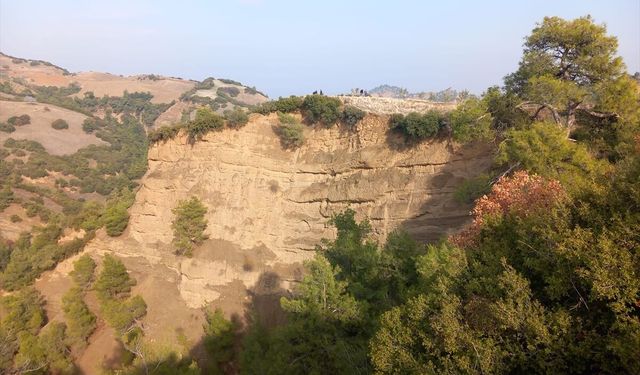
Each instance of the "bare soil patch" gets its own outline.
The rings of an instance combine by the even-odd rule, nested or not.
[[[9,138],[33,140],[42,144],[49,153],[55,155],[73,154],[78,150],[91,144],[102,145],[107,143],[92,135],[85,133],[82,129],[82,123],[88,117],[80,113],[47,104],[6,101],[0,101],[0,121],[5,121],[10,117],[26,114],[31,117],[31,123],[26,125],[16,127],[15,131],[11,133],[0,132],[0,143]],[[69,123],[69,129],[57,130],[52,128],[51,123],[57,119],[63,119]]]

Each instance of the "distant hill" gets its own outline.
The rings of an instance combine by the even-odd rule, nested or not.
[[[430,91],[428,92],[418,92],[414,93],[410,92],[405,88],[386,84],[382,84],[372,89],[367,91],[369,95],[382,97],[397,98],[410,98],[423,99],[438,102],[454,102],[469,95],[467,90],[458,91],[451,88],[435,92]]]
[[[227,79],[209,77],[201,82],[174,77],[168,77],[152,74],[126,76],[97,72],[80,72],[74,73],[46,61],[25,59],[0,53],[0,98],[20,101],[34,97],[38,101],[46,101],[53,96],[65,97],[64,101],[81,98],[123,97],[125,92],[129,94],[138,93],[146,93],[150,94],[149,103],[156,105],[163,105],[162,111],[155,111],[153,122],[147,121],[146,125],[151,126],[167,125],[176,122],[199,106],[208,105],[218,112],[235,107],[249,107],[267,101],[268,97],[254,88],[245,86],[239,82]],[[95,115],[99,115],[101,108],[88,108]]]

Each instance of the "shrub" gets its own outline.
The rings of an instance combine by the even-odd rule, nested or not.
[[[279,135],[283,148],[297,148],[301,146],[304,142],[304,129],[303,125],[296,120],[293,116],[287,114],[281,113],[277,113],[280,121],[279,126],[277,129],[277,134]]]
[[[177,125],[169,126],[164,126],[159,128],[155,130],[150,131],[147,136],[150,144],[154,144],[160,142],[165,142],[176,137],[179,132],[184,127],[181,123]]]
[[[399,114],[395,114],[390,117],[389,123],[391,128],[400,131],[410,138],[419,140],[435,136],[441,128],[447,124],[445,118],[439,111],[431,110],[423,114],[412,112],[405,116]]]
[[[321,123],[327,126],[330,126],[334,124],[340,119],[341,115],[340,109],[341,103],[339,99],[321,95],[309,95],[304,98],[302,105],[302,109],[307,120],[313,123]]]
[[[61,119],[57,119],[52,122],[51,125],[52,128],[57,130],[68,129],[69,127],[68,123],[65,120]]]
[[[230,110],[224,110],[224,116],[227,121],[227,126],[234,128],[238,128],[246,125],[249,120],[249,116],[243,109],[239,107],[235,107],[234,109]]]
[[[193,248],[201,243],[208,238],[204,233],[207,226],[207,221],[204,216],[207,212],[207,208],[203,204],[197,197],[193,197],[188,200],[179,201],[176,207],[172,210],[174,217],[172,224],[174,235],[173,243],[176,248],[176,254],[182,255],[191,256]]]
[[[94,131],[99,129],[100,127],[98,123],[95,119],[91,118],[86,118],[83,122],[82,127],[83,131],[89,134],[93,133]]]
[[[201,139],[206,134],[211,131],[221,129],[224,125],[224,119],[207,107],[203,107],[198,109],[194,120],[188,124],[187,129],[190,142]]]
[[[17,223],[22,221],[22,219],[19,215],[15,214],[13,214],[12,216],[11,214],[10,221],[13,223]]]
[[[365,117],[366,113],[358,108],[351,106],[345,106],[342,113],[342,122],[348,126],[353,127],[360,121]]]
[[[20,116],[14,116],[10,117],[7,121],[8,124],[15,126],[21,126],[26,125],[31,123],[31,119],[29,115],[25,114],[24,114]]]
[[[12,189],[8,186],[3,187],[5,188],[0,189],[0,212],[1,212],[6,208],[13,202],[14,202],[14,195]]]
[[[287,98],[282,98],[282,97],[277,100],[264,103],[254,109],[254,112],[266,115],[267,114],[275,112],[279,112],[288,113],[300,110],[302,106],[303,101],[302,97],[295,96],[291,96]]]
[[[218,96],[219,95],[228,95],[232,97],[236,97],[240,94],[240,90],[236,87],[221,87],[217,89]]]
[[[0,123],[0,131],[8,133],[11,133],[15,131],[16,130],[14,126],[10,124],[6,123]]]

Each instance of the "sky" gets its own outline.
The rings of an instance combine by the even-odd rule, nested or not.
[[[606,23],[609,34],[619,37],[619,52],[631,73],[640,71],[640,0],[543,0],[427,1],[325,0],[321,1],[287,0],[164,1],[156,0],[71,1],[0,0],[0,51],[13,56],[48,61],[72,71],[100,71],[126,75],[150,73],[200,80],[210,76],[233,79],[257,88],[272,97],[304,94],[318,89],[330,94],[344,93],[355,87],[369,89],[381,84],[397,85],[413,91],[434,91],[451,88],[480,93],[489,86],[501,84],[503,76],[517,69],[524,39],[544,16],[558,16],[571,19],[589,14],[599,23]]]

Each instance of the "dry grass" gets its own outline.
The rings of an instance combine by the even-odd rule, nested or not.
[[[31,117],[31,123],[27,125],[16,127],[16,131],[12,133],[0,132],[0,142],[3,143],[7,138],[34,140],[42,144],[49,153],[55,155],[71,154],[82,148],[92,144],[100,145],[106,143],[93,135],[87,134],[82,130],[82,123],[88,116],[73,111],[47,104],[6,101],[0,100],[0,121],[5,122],[9,117],[27,114]],[[53,129],[50,124],[55,120],[61,118],[68,122],[70,128],[62,130]]]

